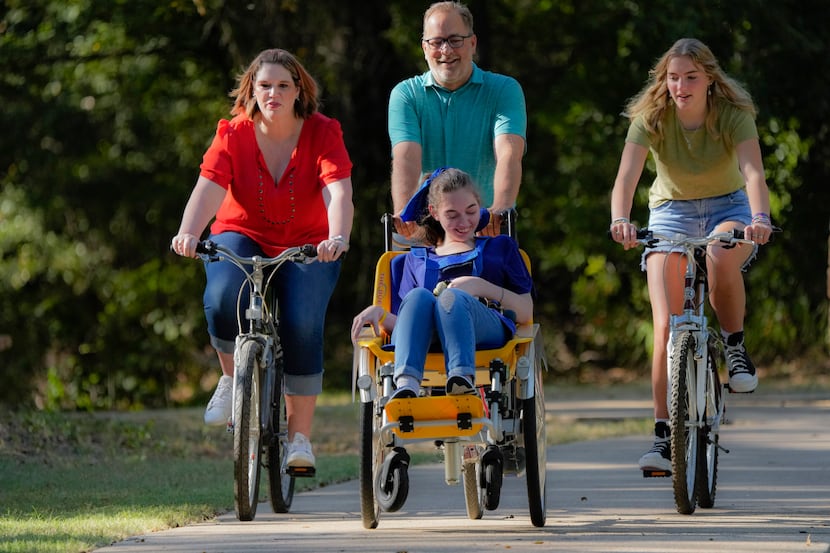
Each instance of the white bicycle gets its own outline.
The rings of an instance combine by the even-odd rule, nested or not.
[[[658,241],[682,248],[687,260],[684,279],[684,312],[670,316],[670,350],[668,398],[671,435],[671,471],[648,469],[643,470],[644,477],[671,477],[677,511],[682,514],[692,514],[697,506],[710,509],[714,505],[717,483],[718,455],[720,451],[729,452],[719,444],[720,427],[724,420],[725,406],[724,391],[731,391],[728,384],[721,384],[718,368],[724,357],[723,341],[719,333],[710,331],[704,310],[708,289],[706,266],[707,247],[715,242],[728,249],[739,244],[756,245],[744,237],[743,231],[737,230],[712,234],[705,237],[681,237],[658,234],[647,229],[639,229],[636,240],[645,246],[652,246]]]

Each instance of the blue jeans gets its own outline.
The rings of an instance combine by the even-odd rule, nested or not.
[[[474,297],[461,290],[448,288],[437,298],[426,288],[415,288],[405,296],[399,308],[391,342],[395,345],[395,378],[403,374],[419,379],[423,378],[425,359],[436,331],[443,348],[447,374],[466,376],[472,380],[475,375],[475,352],[477,347],[483,344],[504,344],[508,338],[507,330],[495,311],[485,306]]]
[[[326,310],[340,273],[340,261],[328,263],[316,262],[308,264],[288,262],[283,264],[271,280],[270,288],[277,299],[279,307],[279,335],[283,349],[285,369],[285,393],[289,395],[316,395],[322,392],[323,358],[323,339]],[[243,330],[247,331],[243,312],[249,307],[249,287],[245,285],[240,298],[240,289],[246,281],[241,269],[227,261],[205,263],[207,282],[204,294],[204,307],[211,344],[220,353],[233,353],[235,339],[238,333],[238,316],[243,318]],[[209,237],[216,243],[228,247],[241,256],[263,255],[261,248],[251,239],[239,233],[227,232]]]

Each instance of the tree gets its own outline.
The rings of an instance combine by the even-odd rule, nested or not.
[[[383,245],[378,218],[389,208],[389,145],[385,127],[388,93],[397,81],[426,70],[419,42],[425,3],[372,1],[356,5],[329,0],[238,3],[216,0],[171,1],[7,0],[0,24],[0,93],[4,106],[0,119],[6,132],[0,138],[0,334],[11,338],[11,347],[0,350],[1,402],[75,408],[131,407],[203,401],[219,371],[207,343],[200,298],[204,279],[199,263],[169,255],[168,247],[218,119],[229,115],[229,92],[239,71],[260,50],[278,45],[296,53],[321,84],[324,113],[341,120],[354,166],[356,217],[350,250],[330,311],[326,354],[327,386],[347,388],[351,370],[350,320],[369,299],[372,269]],[[514,75],[525,89],[529,111],[528,150],[519,205],[519,240],[532,257],[539,296],[536,307],[558,378],[585,378],[596,367],[639,367],[645,376],[650,320],[645,283],[636,254],[624,253],[607,240],[608,198],[627,123],[619,114],[626,99],[640,88],[652,63],[677,37],[695,35],[710,45],[726,69],[748,85],[760,108],[758,122],[773,199],[773,218],[784,230],[763,253],[748,277],[750,300],[748,339],[758,361],[770,363],[809,351],[827,353],[826,256],[813,254],[815,228],[827,229],[828,188],[817,185],[829,177],[827,19],[821,4],[784,0],[773,5],[755,0],[678,3],[665,1],[472,0],[479,42],[478,61],[482,68]],[[640,188],[636,218],[644,218],[648,174]]]

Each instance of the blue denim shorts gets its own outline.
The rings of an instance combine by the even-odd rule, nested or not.
[[[752,216],[748,198],[744,188],[732,193],[720,196],[695,200],[670,200],[650,210],[648,229],[661,234],[688,237],[704,237],[713,232],[717,226],[730,220],[744,225],[750,225]],[[646,248],[641,259],[641,270],[646,271],[646,258],[649,254],[657,252],[684,251],[680,247],[659,242],[652,247]],[[744,268],[754,259],[755,253],[747,259]]]

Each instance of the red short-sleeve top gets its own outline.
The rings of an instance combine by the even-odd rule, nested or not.
[[[220,120],[212,143],[204,155],[199,174],[224,188],[228,191],[210,230],[215,234],[227,231],[239,232],[251,238],[261,246],[266,256],[275,256],[286,248],[310,243],[315,245],[329,237],[327,212],[322,193],[326,185],[351,176],[352,164],[345,146],[340,125],[337,120],[316,113],[304,121],[298,143],[284,173],[275,184],[256,141],[254,122],[244,115],[239,115],[230,120]]]

